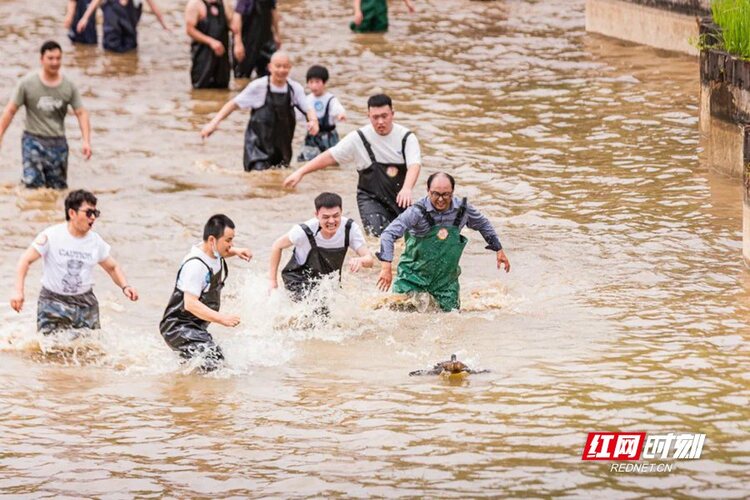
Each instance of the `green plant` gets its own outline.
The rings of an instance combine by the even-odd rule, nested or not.
[[[712,0],[711,7],[714,22],[721,27],[721,37],[724,50],[745,59],[750,59],[750,0]]]

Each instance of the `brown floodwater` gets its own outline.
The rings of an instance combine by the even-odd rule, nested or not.
[[[22,110],[7,133],[0,154],[0,233],[4,240],[0,276],[5,283],[0,330],[0,492],[13,497],[302,497],[659,496],[747,497],[750,480],[750,306],[750,277],[741,260],[741,184],[708,171],[699,159],[697,59],[585,33],[583,0],[417,2],[418,13],[409,16],[400,1],[391,4],[391,31],[384,36],[349,33],[349,0],[282,1],[284,46],[294,57],[293,77],[303,81],[307,64],[324,63],[333,74],[329,86],[350,111],[345,132],[365,123],[365,100],[372,92],[385,91],[395,99],[397,121],[417,132],[425,157],[419,192],[428,173],[444,169],[456,175],[459,195],[466,196],[496,223],[514,269],[501,274],[477,233],[466,231],[471,240],[462,262],[463,313],[419,314],[377,309],[384,295],[376,291],[377,270],[344,275],[342,291],[330,291],[331,321],[326,326],[297,321],[313,308],[267,292],[267,263],[272,240],[313,214],[312,198],[323,189],[342,193],[346,212],[356,217],[354,171],[336,167],[306,178],[294,192],[280,188],[285,171],[245,174],[240,164],[246,113],[236,113],[205,143],[198,130],[244,82],[233,83],[231,91],[192,91],[189,82],[189,45],[181,26],[183,1],[158,0],[174,30],[168,34],[145,12],[137,54],[107,55],[99,48],[71,47],[61,25],[65,2],[0,1],[0,99],[6,103],[18,77],[37,68],[38,47],[47,37],[65,41],[64,70],[79,86],[92,117],[94,157],[83,162],[75,119],[69,116],[70,186],[96,191],[103,215],[96,226],[143,297],[129,304],[102,271],[96,275],[104,329],[87,339],[43,341],[35,334],[35,301],[41,273],[37,262],[27,280],[27,307],[19,316],[8,308],[17,257],[41,229],[62,219],[62,200],[56,193],[19,191]],[[165,345],[156,330],[181,258],[200,237],[203,222],[215,212],[226,212],[238,225],[238,241],[255,251],[252,263],[232,262],[224,308],[243,317],[239,329],[211,328],[228,357],[227,368],[209,377],[191,373]],[[676,462],[672,473],[631,474],[610,472],[609,463],[580,461],[588,431],[705,432],[702,459]],[[453,354],[475,367],[492,371],[457,383],[407,374]]]

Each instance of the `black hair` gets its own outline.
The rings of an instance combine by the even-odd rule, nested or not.
[[[306,76],[306,81],[308,82],[312,79],[319,79],[323,81],[323,84],[327,82],[329,78],[329,74],[327,69],[323,66],[319,65],[312,65],[308,70]]]
[[[372,96],[368,98],[367,105],[368,109],[375,107],[389,106],[392,110],[392,100],[388,95],[384,94],[377,94]]]
[[[70,220],[69,210],[72,209],[78,211],[84,202],[94,207],[97,205],[97,197],[91,192],[84,190],[76,190],[70,192],[67,196],[64,203],[65,209],[65,217],[66,221]]]
[[[40,50],[40,54],[43,56],[47,51],[60,50],[62,53],[62,49],[61,47],[57,42],[52,40],[47,40],[49,41],[44,42],[41,47]]]
[[[327,192],[323,192],[316,197],[314,201],[316,212],[322,208],[342,208],[342,198],[338,194],[334,193]]]
[[[449,181],[451,185],[451,189],[454,190],[455,188],[455,179],[450,174],[443,172],[437,172],[430,175],[427,180],[427,188],[430,189],[432,183],[435,178],[439,176],[445,176]]]
[[[221,238],[224,234],[226,228],[228,227],[234,230],[235,226],[232,220],[227,216],[223,214],[217,214],[210,217],[204,226],[203,237],[203,241],[208,241],[209,236],[213,236],[217,239]]]

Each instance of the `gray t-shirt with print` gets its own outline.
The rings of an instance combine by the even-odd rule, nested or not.
[[[76,111],[83,106],[80,95],[75,85],[64,76],[59,84],[53,88],[42,83],[39,74],[35,72],[26,76],[19,82],[14,95],[13,101],[18,107],[26,106],[25,130],[32,134],[45,137],[65,137],[64,121],[69,105]]]

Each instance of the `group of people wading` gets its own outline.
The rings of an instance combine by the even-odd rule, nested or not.
[[[235,74],[246,76],[255,69],[260,75],[224,105],[199,133],[204,139],[212,135],[227,116],[238,109],[251,110],[245,134],[243,164],[246,171],[290,166],[297,109],[307,116],[307,133],[298,160],[307,162],[283,180],[284,187],[295,188],[306,175],[333,165],[351,166],[357,171],[356,197],[362,226],[344,215],[341,196],[332,192],[320,193],[314,200],[315,217],[297,225],[273,242],[268,273],[271,291],[277,288],[283,251],[292,247],[292,254],[280,274],[284,287],[295,301],[305,300],[326,276],[340,279],[345,266],[353,273],[375,265],[364,234],[380,238],[378,289],[404,294],[429,293],[443,312],[460,309],[459,262],[468,239],[460,233],[465,226],[479,232],[495,255],[497,268],[511,269],[493,224],[466,199],[455,195],[456,181],[449,173],[437,172],[427,177],[425,197],[415,197],[414,190],[422,167],[420,144],[414,132],[394,122],[393,101],[385,94],[372,95],[367,101],[368,124],[339,139],[335,125],[346,118],[344,107],[327,89],[328,69],[317,64],[309,68],[306,77],[311,92],[307,97],[301,84],[289,78],[292,63],[288,54],[278,50],[278,25],[274,0],[240,0],[231,16],[225,1],[189,0],[186,12],[187,28],[196,43],[212,48],[213,56],[201,55],[202,47],[194,45],[193,58],[211,60],[215,71],[193,71],[193,80],[217,82],[217,68],[228,71],[227,43],[222,42],[223,51],[209,39],[200,40],[213,26],[234,27],[235,53],[248,58],[248,45],[242,26],[246,13],[239,8],[270,9],[265,19],[272,24],[267,38],[253,38],[253,44],[270,57],[262,69],[257,54],[251,56],[251,66],[235,65]],[[65,222],[43,230],[19,259],[11,307],[20,312],[25,300],[25,279],[32,262],[43,259],[42,287],[37,306],[37,329],[45,335],[61,330],[100,328],[98,304],[93,291],[92,268],[99,264],[130,301],[138,300],[138,294],[110,253],[110,246],[91,229],[101,215],[94,193],[75,189],[65,198]],[[186,359],[199,356],[204,371],[218,368],[224,355],[207,329],[210,322],[236,328],[241,318],[220,312],[221,292],[230,271],[225,259],[235,256],[248,261],[253,257],[250,249],[234,246],[235,223],[224,214],[215,214],[205,223],[202,240],[190,249],[178,268],[173,290],[158,328],[168,345]],[[41,49],[41,69],[21,79],[0,120],[0,141],[20,106],[27,110],[22,143],[23,169],[22,184],[28,188],[67,189],[68,148],[63,121],[70,105],[81,126],[83,157],[91,157],[89,118],[76,86],[61,74],[62,49],[56,42],[46,42]],[[79,3],[71,0],[68,24],[82,37],[97,6],[119,9],[134,5],[134,0],[93,0]],[[404,236],[407,241],[393,281],[394,242]],[[315,312],[324,315],[329,311],[324,305]],[[367,2],[355,0],[355,11]],[[160,20],[161,16],[152,1],[148,0]],[[357,255],[346,261],[349,250]]]

